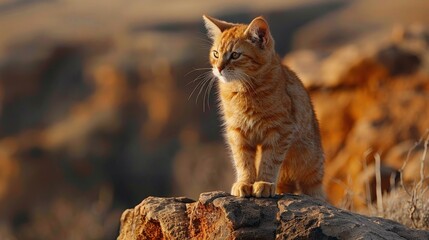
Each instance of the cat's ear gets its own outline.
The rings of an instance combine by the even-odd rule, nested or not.
[[[248,26],[245,32],[252,43],[255,43],[262,48],[265,48],[271,40],[271,37],[269,27],[267,21],[261,16],[256,18],[248,25]]]
[[[204,23],[205,21],[205,26],[208,32],[209,37],[214,40],[214,39],[224,31],[234,26],[235,26],[235,24],[226,22],[206,15],[203,15]]]

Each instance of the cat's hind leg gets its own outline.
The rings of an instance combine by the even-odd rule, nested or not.
[[[318,199],[326,201],[326,197],[325,192],[323,189],[323,185],[321,180],[317,179],[313,179],[309,181],[301,181],[299,184],[299,186],[302,192],[303,193],[307,195],[311,196]]]
[[[290,193],[294,193],[297,191],[297,187],[295,182],[293,181],[283,179],[280,177],[277,183],[276,190],[276,194],[283,194]]]

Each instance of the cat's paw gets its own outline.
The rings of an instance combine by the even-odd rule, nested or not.
[[[232,185],[231,194],[231,195],[241,197],[250,197],[252,194],[252,184],[251,184],[244,182],[236,182]]]
[[[276,185],[273,183],[262,181],[258,181],[253,184],[253,190],[252,195],[255,197],[271,197],[275,196],[275,193]]]

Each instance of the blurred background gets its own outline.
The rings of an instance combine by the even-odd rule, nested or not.
[[[269,21],[279,55],[302,78],[312,97],[320,123],[326,158],[325,184],[331,203],[347,209],[362,211],[376,198],[374,174],[374,156],[378,153],[381,157],[382,190],[388,192],[397,185],[401,172],[405,183],[418,181],[429,125],[429,32],[429,2],[417,0],[401,1],[276,0],[260,1],[196,1],[113,0],[103,1],[63,0],[0,0],[0,239],[115,239],[118,233],[120,214],[127,208],[132,208],[147,196],[185,196],[196,198],[202,192],[217,190],[229,191],[234,178],[228,150],[223,140],[217,108],[215,89],[204,99],[205,87],[197,100],[200,88],[198,76],[209,71],[208,52],[210,47],[201,16],[206,14],[229,21],[246,23],[261,14]],[[402,167],[408,154],[407,167]]]

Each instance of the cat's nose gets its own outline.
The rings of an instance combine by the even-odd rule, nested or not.
[[[217,66],[217,68],[220,74],[222,71],[225,67],[224,65],[219,65],[221,66]]]

